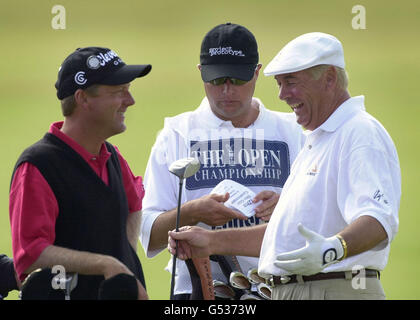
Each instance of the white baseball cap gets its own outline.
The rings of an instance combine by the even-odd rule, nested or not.
[[[268,65],[264,70],[265,76],[269,76],[300,71],[314,66],[323,64],[336,66],[344,69],[345,66],[343,48],[341,42],[333,36],[325,33],[317,32],[312,32],[300,36],[291,41],[285,46],[280,51]]]

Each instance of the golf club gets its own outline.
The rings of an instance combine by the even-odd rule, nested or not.
[[[257,268],[252,268],[248,270],[247,275],[243,273],[236,256],[211,255],[210,260],[217,262],[228,281],[228,283],[217,281],[212,281],[215,288],[215,296],[222,299],[229,297],[228,291],[225,287],[227,286],[232,288],[235,293],[233,299],[248,300],[271,300],[271,288],[265,283],[265,279],[258,275],[258,271]]]
[[[178,200],[176,220],[176,232],[180,231],[179,230],[180,213],[182,188],[184,179],[194,175],[200,168],[200,162],[195,158],[183,158],[185,159],[180,159],[172,163],[169,168],[170,172],[179,178],[179,187]],[[176,245],[175,254],[173,257],[172,267],[171,286],[170,299],[173,300],[174,288],[175,282],[175,278],[176,262],[178,251],[178,241],[176,241]]]
[[[38,268],[30,273],[22,284],[19,296],[20,300],[62,300],[63,298],[66,300],[70,300],[72,291],[76,288],[78,280],[78,273],[66,273],[65,275],[55,276],[51,268]]]
[[[251,282],[253,284],[265,283],[265,279],[262,277],[258,275],[258,271],[257,268],[252,268],[248,270],[247,277]]]
[[[229,283],[235,288],[243,290],[247,290],[251,289],[251,283],[249,279],[241,272],[237,271],[232,271],[229,278]]]
[[[271,300],[272,290],[268,285],[264,283],[261,283],[257,285],[257,291],[259,295],[263,298],[267,300]]]
[[[227,284],[221,281],[217,280],[213,280],[214,293],[216,298],[226,300],[232,300],[234,299],[236,294],[234,290]]]
[[[65,278],[64,280],[65,286],[64,290],[65,296],[65,300],[70,300],[70,295],[73,290],[77,286],[78,280],[78,273],[67,273]]]

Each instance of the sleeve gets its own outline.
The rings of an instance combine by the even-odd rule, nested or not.
[[[381,223],[387,234],[388,239],[377,246],[374,250],[380,250],[390,243],[397,233],[399,221],[398,214],[401,192],[401,179],[398,158],[381,148],[372,146],[363,146],[353,150],[347,157],[342,159],[339,167],[338,182],[338,203],[344,219],[349,224],[361,216],[366,215],[372,216]]]
[[[146,170],[144,182],[145,190],[145,195],[143,205],[142,221],[140,235],[140,241],[147,256],[151,258],[163,250],[156,250],[152,251],[148,250],[151,232],[154,221],[161,213],[171,210],[177,206],[177,184],[176,177],[168,171],[169,165],[176,157],[172,154],[175,144],[171,139],[176,140],[164,129],[159,135],[151,151]],[[171,145],[171,150],[167,147]]]
[[[142,210],[142,203],[145,193],[143,184],[143,180],[141,176],[135,176],[132,172],[126,160],[124,159],[116,146],[114,146],[117,152],[119,158],[123,180],[124,187],[126,194],[130,213],[136,212]]]
[[[54,194],[50,187],[42,175],[36,167],[29,163],[24,163],[17,168],[12,181],[9,197],[9,209],[12,237],[13,254],[16,271],[21,281],[25,278],[24,271],[34,263],[42,252],[46,247],[53,244],[55,240],[55,224],[58,214],[58,205]]]

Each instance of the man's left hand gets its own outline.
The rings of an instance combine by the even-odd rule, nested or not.
[[[318,273],[328,266],[338,261],[344,255],[344,249],[339,239],[335,236],[328,238],[326,238],[319,234],[306,228],[302,224],[298,224],[298,232],[306,239],[306,243],[305,247],[292,251],[284,253],[278,255],[274,263],[278,267],[291,273],[291,274],[310,275]]]
[[[271,216],[278,201],[280,196],[279,194],[273,191],[270,191],[266,190],[259,193],[254,197],[253,202],[256,203],[262,200],[262,203],[255,208],[256,215],[255,216],[263,220],[264,221],[269,221]]]

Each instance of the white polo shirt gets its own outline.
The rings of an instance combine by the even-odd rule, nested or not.
[[[308,131],[304,147],[293,164],[291,173],[283,189],[280,199],[267,227],[262,246],[259,264],[259,273],[264,276],[273,275],[287,275],[287,271],[278,268],[273,264],[278,254],[305,247],[305,239],[298,233],[297,226],[299,222],[308,228],[326,237],[335,235],[359,217],[365,215],[372,216],[380,222],[388,235],[388,239],[374,248],[324,268],[323,272],[346,271],[357,265],[372,269],[381,270],[386,266],[390,249],[390,243],[397,233],[398,227],[398,214],[401,192],[401,177],[398,157],[393,141],[382,125],[364,110],[364,96],[358,96],[347,100],[319,127],[312,132]]]
[[[143,200],[143,212],[140,239],[147,256],[151,258],[163,250],[148,250],[151,230],[155,219],[162,213],[177,207],[179,179],[167,170],[173,161],[190,156],[198,158],[201,164],[200,170],[193,176],[185,180],[182,192],[182,203],[207,195],[221,180],[230,179],[245,185],[257,194],[265,189],[280,193],[289,174],[291,165],[302,147],[305,137],[301,128],[296,122],[294,113],[277,112],[266,109],[259,99],[253,98],[259,106],[259,116],[248,128],[235,128],[230,121],[225,121],[215,116],[210,107],[206,97],[196,110],[165,119],[164,127],[153,146],[144,177],[145,196]],[[175,294],[191,293],[190,275],[184,262],[178,259],[175,286]],[[232,228],[256,225],[264,222],[254,216],[245,221],[235,219],[218,228]],[[244,272],[258,266],[258,259],[251,257],[237,257]],[[218,265],[212,262],[213,278],[226,281]],[[212,229],[209,225],[199,223],[200,227]]]

